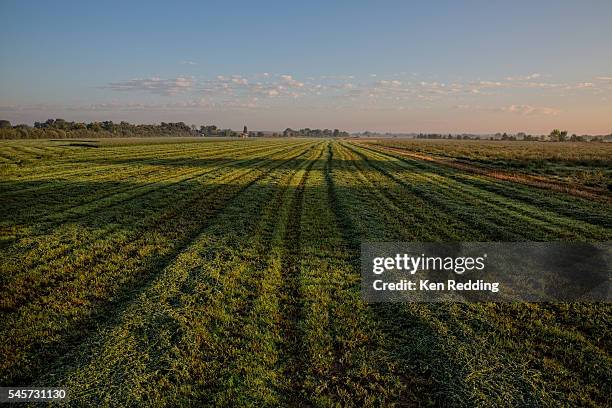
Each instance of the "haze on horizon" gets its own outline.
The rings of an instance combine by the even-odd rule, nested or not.
[[[76,121],[110,120],[143,123],[182,121],[188,124],[214,124],[235,129],[280,130],[287,127],[338,128],[349,131],[474,133],[521,132],[540,134],[557,127],[579,134],[609,134],[612,127],[612,1],[522,1],[499,4],[484,1],[420,3],[412,4],[403,1],[361,2],[309,2],[300,5],[283,2],[114,2],[86,2],[3,1],[0,6],[3,23],[0,29],[0,118],[16,123],[30,123],[58,117]]]

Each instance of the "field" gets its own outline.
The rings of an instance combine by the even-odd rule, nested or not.
[[[612,239],[612,209],[609,190],[612,149],[604,143],[569,144],[478,142],[422,142],[288,139],[240,140],[110,140],[100,141],[1,141],[0,151],[0,385],[68,386],[72,404],[83,406],[131,406],[137,403],[159,406],[211,405],[236,406],[389,406],[443,405],[448,406],[606,406],[612,393],[612,306],[608,304],[364,304],[359,292],[359,244],[363,241],[605,241]]]
[[[524,142],[433,140],[399,140],[387,139],[370,141],[370,145],[410,154],[416,157],[424,155],[431,160],[458,166],[465,164],[474,169],[510,174],[519,179],[539,180],[548,183],[567,186],[568,190],[588,192],[592,192],[591,199],[596,195],[612,196],[612,143],[556,143]]]

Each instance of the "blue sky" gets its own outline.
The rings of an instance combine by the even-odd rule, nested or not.
[[[612,1],[448,2],[259,2],[41,2],[3,0],[0,5],[3,23],[0,27],[0,116],[16,123],[60,117],[70,120],[127,120],[135,122],[184,121],[191,124],[213,123],[231,128],[280,129],[287,127],[324,127],[350,130],[464,132],[524,131],[538,133],[559,126],[578,133],[612,133]]]

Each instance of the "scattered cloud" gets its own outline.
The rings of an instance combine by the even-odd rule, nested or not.
[[[573,82],[554,82],[546,80],[547,76],[537,73],[509,76],[502,78],[455,79],[449,82],[412,73],[385,75],[366,73],[360,76],[348,75],[331,75],[304,77],[286,73],[282,74],[265,72],[250,75],[225,74],[199,79],[189,76],[179,76],[172,78],[149,77],[113,82],[101,88],[125,92],[143,92],[163,96],[174,96],[171,103],[160,103],[156,105],[124,104],[112,103],[78,107],[85,110],[124,109],[207,109],[226,108],[245,109],[278,108],[290,103],[294,106],[310,106],[336,108],[339,104],[355,107],[364,106],[376,110],[411,109],[448,108],[454,106],[458,109],[468,109],[476,111],[504,113],[522,116],[554,116],[561,112],[557,108],[524,104],[513,104],[503,105],[503,100],[533,100],[529,90],[537,90],[539,95],[557,99],[570,97],[579,93],[596,95],[600,98],[607,96],[612,88],[612,76],[598,76],[589,81]],[[16,109],[5,105],[0,110]],[[495,107],[493,100],[502,105]]]
[[[180,64],[185,65],[199,65],[196,62],[187,60],[183,60],[185,61],[181,61]]]
[[[231,82],[235,84],[246,85],[248,84],[248,80],[240,75],[232,75],[230,79]]]
[[[301,88],[304,87],[304,83],[296,80],[290,75],[281,75],[281,80],[286,86],[293,87]]]
[[[109,89],[116,91],[143,91],[165,96],[174,95],[190,90],[196,81],[191,77],[183,76],[179,76],[171,79],[163,79],[158,77],[154,77],[143,79],[133,79],[125,81],[112,82],[101,88]]]
[[[103,87],[117,91],[138,91],[170,96],[190,92],[204,92],[208,97],[225,96],[248,98],[254,97],[289,98],[340,96],[374,98],[380,101],[387,100],[392,101],[409,100],[432,101],[444,98],[470,98],[517,93],[528,89],[549,90],[557,97],[563,97],[569,91],[600,93],[612,88],[609,84],[600,82],[612,78],[605,76],[598,77],[592,82],[556,82],[536,81],[543,76],[537,72],[527,75],[509,76],[503,79],[483,79],[451,82],[424,80],[415,80],[413,74],[395,75],[381,78],[376,74],[366,74],[359,79],[352,75],[330,75],[301,79],[289,74],[272,74],[265,72],[248,76],[236,74],[220,75],[210,79],[196,81],[193,77],[184,76],[168,79],[156,77],[113,82]]]
[[[508,113],[523,116],[557,116],[561,111],[556,108],[540,106],[534,106],[526,104],[514,104],[507,106],[498,107],[464,104],[459,104],[454,106],[454,109],[468,111],[481,112]]]
[[[397,88],[401,86],[402,86],[402,82],[398,80],[380,80],[375,82],[375,85],[381,87],[390,87]]]
[[[514,104],[507,107],[502,107],[500,111],[514,113],[522,116],[541,115],[558,115],[560,111],[558,109],[547,107],[539,107],[528,105],[514,105]]]
[[[534,74],[519,76],[512,76],[504,78],[508,81],[526,81],[536,79],[542,76],[538,73],[532,73]]]

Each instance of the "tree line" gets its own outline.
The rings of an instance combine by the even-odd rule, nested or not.
[[[67,121],[63,119],[49,119],[44,122],[35,122],[33,126],[22,124],[12,126],[7,120],[0,120],[0,139],[54,139],[77,138],[101,138],[124,137],[153,137],[194,136],[198,135],[191,127],[182,122],[168,123],[163,122],[158,125],[144,124],[133,124],[126,122],[115,123],[111,121],[95,122],[88,123]]]
[[[288,128],[283,131],[283,136],[288,137],[299,137],[322,138],[329,138],[348,137],[350,136],[348,132],[338,130],[338,129],[331,130],[329,129],[313,129],[307,128],[296,130],[290,129],[292,128]]]
[[[497,133],[493,136],[487,137],[482,137],[478,135],[466,135],[438,134],[434,133],[428,134],[421,133],[414,136],[417,139],[430,139],[481,140],[486,139],[490,140],[513,141],[538,141],[561,142],[584,142],[589,141],[593,142],[612,141],[612,134],[604,136],[599,136],[579,135],[573,134],[569,137],[568,131],[564,130],[555,129],[548,135],[532,135],[521,132],[514,135],[505,133]]]
[[[198,128],[194,125],[189,126],[183,122],[162,122],[158,124],[132,124],[124,121],[117,123],[112,121],[92,122],[88,123],[69,121],[59,119],[49,119],[44,122],[35,122],[33,126],[23,124],[13,125],[7,120],[0,120],[0,139],[47,139],[137,137],[276,137],[348,137],[349,133],[337,130],[319,129],[307,129],[294,130],[287,128],[283,133],[256,131],[258,132],[248,131],[246,125],[242,132],[220,128],[214,125],[203,125]]]

